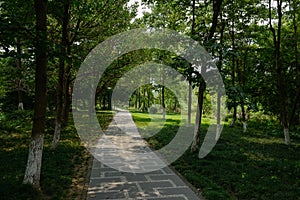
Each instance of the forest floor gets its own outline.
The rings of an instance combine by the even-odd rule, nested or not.
[[[243,133],[241,124],[237,123],[235,128],[231,128],[226,122],[219,141],[210,154],[203,159],[199,159],[196,154],[191,154],[189,150],[175,162],[172,164],[174,168],[199,190],[206,199],[297,199],[300,195],[300,161],[299,157],[300,147],[300,132],[299,128],[291,131],[292,144],[288,147],[284,143],[283,134],[280,127],[268,119],[254,118],[248,122],[248,133]],[[0,116],[0,197],[6,199],[84,199],[87,191],[87,186],[92,158],[82,145],[72,122],[63,129],[61,140],[55,152],[50,149],[54,128],[54,121],[53,117],[48,117],[46,130],[41,179],[42,194],[30,187],[22,184],[27,159],[30,137],[32,112],[26,111],[24,112],[16,112],[8,116]],[[180,116],[174,115],[167,115],[166,122],[163,126],[159,124],[152,127],[161,129],[156,135],[148,138],[148,143],[154,148],[159,149],[167,144],[175,135],[179,126]],[[142,132],[145,126],[150,122],[148,114],[133,112],[133,119]],[[104,127],[112,121],[112,112],[99,112],[99,121],[101,126]],[[202,132],[208,128],[209,119],[203,119]]]
[[[37,191],[28,185],[22,185],[26,164],[32,124],[31,120],[32,116],[32,112],[28,111],[23,112],[15,112],[4,119],[3,116],[0,120],[0,181],[0,197],[7,200],[14,199],[26,199],[37,200],[44,199],[46,200],[51,199],[55,200],[60,199],[75,199],[77,200],[85,198],[89,179],[88,175],[92,161],[92,158],[88,151],[84,148],[80,141],[73,123],[68,124],[61,133],[61,139],[56,151],[51,150],[52,137],[54,130],[54,120],[51,116],[47,118],[47,127],[45,135],[45,139],[42,164],[41,181],[41,191]]]

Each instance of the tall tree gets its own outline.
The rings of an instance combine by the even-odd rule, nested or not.
[[[295,118],[297,110],[297,106],[299,105],[300,99],[300,65],[299,60],[298,41],[298,29],[297,20],[298,2],[295,0],[293,0],[291,3],[291,0],[289,0],[290,8],[291,12],[292,10],[292,15],[293,33],[294,53],[295,61],[294,63],[296,75],[296,95],[293,102],[290,116],[289,123],[291,125],[292,125],[296,122]]]
[[[276,6],[278,20],[277,21],[277,31],[274,27],[272,23],[272,0],[269,0],[269,23],[270,31],[272,32],[274,49],[274,66],[276,71],[277,77],[277,85],[278,97],[280,113],[280,119],[283,126],[284,132],[285,141],[288,146],[290,143],[289,127],[288,120],[288,115],[286,105],[287,104],[286,100],[287,100],[285,80],[284,74],[281,61],[281,39],[282,19],[282,15],[283,17],[282,10],[282,0],[277,0],[277,8]]]
[[[62,123],[63,115],[63,101],[64,87],[65,79],[64,81],[65,69],[65,62],[67,55],[67,49],[69,45],[68,34],[69,17],[70,1],[68,0],[64,0],[63,5],[62,26],[61,40],[60,51],[59,63],[58,76],[57,88],[56,107],[56,113],[55,128],[52,145],[52,149],[56,148],[60,139],[60,135]],[[64,91],[67,92],[69,91]]]
[[[194,135],[193,141],[191,146],[191,150],[192,152],[196,152],[198,148],[198,145],[200,137],[200,129],[202,118],[203,105],[204,101],[204,96],[206,85],[204,79],[201,77],[199,77],[198,97],[198,102],[197,100],[198,106],[196,116]],[[213,0],[213,12],[212,25],[210,26],[209,33],[206,37],[205,40],[206,44],[207,44],[211,41],[214,36],[218,22],[218,18],[221,12],[220,13],[222,6],[222,0]],[[195,1],[193,4],[193,10],[195,10]]]
[[[33,124],[30,143],[29,148],[29,153],[23,183],[26,184],[30,184],[37,188],[40,188],[40,177],[42,161],[43,146],[44,140],[45,119],[46,109],[46,95],[47,73],[47,0],[35,0],[34,2],[36,21],[36,61],[35,84],[35,100],[34,111]]]

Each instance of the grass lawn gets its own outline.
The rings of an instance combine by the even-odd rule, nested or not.
[[[299,133],[292,133],[293,142],[291,146],[287,147],[284,143],[283,136],[278,127],[255,122],[248,122],[248,133],[243,133],[241,126],[233,128],[229,127],[228,124],[225,125],[220,139],[217,144],[209,155],[203,159],[198,159],[196,154],[191,154],[189,150],[178,160],[172,164],[186,179],[202,192],[203,196],[209,200],[216,199],[292,199],[300,199],[300,146]],[[178,115],[168,115],[166,123],[158,134],[147,139],[148,142],[153,148],[158,149],[169,143],[176,133],[180,119]],[[148,114],[143,113],[133,112],[133,117],[137,125],[143,133],[150,121]],[[203,119],[202,131],[205,131],[208,127],[208,119]],[[155,129],[162,126],[159,122],[158,125],[152,124]]]
[[[179,159],[173,165],[186,179],[202,192],[208,200],[217,199],[299,199],[300,193],[300,135],[299,130],[291,133],[293,141],[290,147],[285,146],[281,131],[275,125],[267,124],[269,121],[257,123],[253,121],[248,123],[248,133],[243,133],[241,127],[231,128],[226,124],[219,141],[211,153],[203,159],[198,159],[196,154],[191,154],[189,150]],[[49,117],[47,121],[47,126],[44,149],[41,181],[42,193],[36,191],[30,187],[22,184],[27,158],[30,137],[32,112],[17,112],[6,117],[0,116],[0,199],[83,199],[85,193],[84,186],[87,180],[88,167],[92,158],[81,144],[72,122],[63,130],[61,140],[56,151],[50,150],[54,124],[54,119]],[[153,120],[149,120],[149,115],[145,113],[133,112],[133,117],[142,134],[146,137],[149,144],[154,148],[158,149],[170,142],[177,132],[180,121],[180,115],[167,115],[165,122],[160,119],[162,115],[152,115]],[[99,122],[104,130],[112,119],[112,112],[98,112]],[[202,128],[203,132],[207,129],[209,120],[204,118]]]
[[[62,132],[61,140],[55,152],[50,149],[52,139],[54,123],[54,118],[47,118],[47,128],[45,135],[45,140],[42,165],[41,180],[41,184],[42,192],[35,191],[31,186],[22,185],[27,159],[32,124],[31,123],[32,112],[24,111],[26,112],[16,112],[5,118],[2,116],[0,123],[0,182],[0,199],[10,200],[11,199],[51,199],[55,200],[60,199],[81,199],[85,196],[84,186],[87,180],[87,175],[89,164],[91,157],[82,145],[74,127],[71,122]]]

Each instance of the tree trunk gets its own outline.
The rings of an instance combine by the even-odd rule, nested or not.
[[[71,96],[72,92],[70,90],[70,82],[69,77],[66,81],[66,84],[64,88],[64,96],[63,113],[63,122],[66,123],[69,121],[69,115],[71,103]]]
[[[47,68],[47,1],[43,0],[35,0],[34,3],[36,18],[36,30],[37,34],[36,39],[36,61],[35,84],[35,100],[34,109],[33,126],[31,136],[31,141],[29,147],[29,153],[24,177],[23,182],[25,184],[30,184],[34,187],[40,189],[40,175],[42,162],[42,158],[44,137],[45,122],[46,106],[47,105],[46,100]]]
[[[68,41],[67,35],[68,33],[69,13],[69,6],[70,8],[69,0],[66,0],[64,4],[64,12],[62,20],[62,36],[60,54],[59,68],[58,75],[57,93],[56,112],[55,129],[53,137],[52,145],[52,149],[56,149],[57,146],[60,139],[61,129],[62,125],[63,109],[63,97],[64,91],[63,93],[64,84],[65,64],[65,62],[67,54],[66,50]]]
[[[22,89],[22,81],[20,78],[18,85],[18,109],[20,110],[24,110],[23,98]]]
[[[244,133],[248,132],[247,131],[246,119],[246,115],[244,103],[241,103],[242,115],[243,130]]]
[[[235,124],[237,117],[237,105],[235,97],[233,97],[233,114],[232,121],[230,125],[232,127],[236,126],[235,125]],[[235,60],[235,55],[232,55],[232,64],[231,73],[232,83],[232,87],[235,87],[235,63],[236,65]],[[234,21],[232,24],[231,38],[232,40],[232,48],[234,52],[235,50],[235,38],[234,25]]]
[[[198,104],[197,108],[196,117],[194,133],[193,141],[191,147],[191,152],[195,152],[198,150],[199,146],[198,146],[200,138],[200,127],[202,119],[202,114],[204,98],[205,84],[204,80],[202,79],[200,83],[200,85],[198,89]]]
[[[22,88],[23,90],[22,85],[22,80],[21,76],[22,78],[21,72],[22,74],[22,43],[20,38],[18,36],[17,41],[17,59],[16,64],[19,71],[18,89],[18,109],[20,110],[24,110],[23,99]]]
[[[108,98],[108,110],[112,110],[112,99],[111,101],[112,93],[112,89],[110,88],[109,87],[107,96]]]
[[[215,32],[217,27],[218,17],[220,13],[222,4],[222,0],[213,0],[213,16],[212,25],[210,29],[208,37],[209,39],[213,38]]]
[[[166,112],[165,99],[165,84],[164,86],[165,82],[165,71],[163,68],[162,71],[161,77],[162,83],[162,90],[161,97],[162,113],[162,118],[165,119]]]
[[[277,6],[278,22],[277,34],[276,35],[276,31],[272,25],[272,13],[271,0],[269,0],[269,21],[270,29],[272,33],[273,37],[274,49],[275,49],[274,54],[275,66],[277,77],[277,86],[279,98],[278,98],[280,110],[280,119],[283,126],[283,130],[285,139],[285,143],[288,145],[290,144],[289,127],[287,116],[286,101],[285,83],[283,71],[281,63],[281,56],[280,51],[281,41],[281,37],[282,15],[282,0],[278,0],[277,2]]]
[[[248,47],[245,52],[245,55],[243,59],[243,69],[242,71],[238,64],[237,67],[238,67],[238,71],[239,83],[242,89],[243,94],[245,90],[246,77],[245,79],[245,77],[246,65],[248,53]],[[241,102],[242,118],[243,128],[243,132],[246,133],[247,131],[247,124],[246,113],[244,100],[245,97],[242,96],[241,100],[240,104]]]
[[[294,49],[295,59],[296,77],[296,92],[295,99],[293,103],[291,112],[289,122],[290,125],[294,125],[295,121],[295,116],[297,109],[298,104],[299,106],[300,98],[300,66],[299,62],[298,45],[298,38],[297,21],[296,16],[297,10],[297,6],[295,1],[294,0],[292,5],[290,1],[291,0],[289,0],[290,8],[293,12],[292,11],[293,17],[293,27],[294,33],[293,31],[294,37]]]
[[[151,102],[150,104],[151,100],[150,102],[151,99],[151,89],[152,88],[148,87],[147,95],[147,99],[148,103],[147,101],[148,107],[149,109],[150,107]]]
[[[143,99],[142,104],[143,102],[142,110],[143,112],[147,112],[146,101],[146,88],[143,88],[143,97],[142,101]]]
[[[192,84],[190,80],[189,82],[189,86],[188,101],[188,121],[187,126],[190,127],[191,125],[191,113],[192,99]]]
[[[63,123],[68,123],[69,119],[69,114],[71,103],[71,96],[72,92],[70,91],[71,87],[70,88],[71,82],[71,70],[72,66],[69,62],[65,71],[64,78],[64,86],[63,88],[64,92],[63,96],[64,96],[63,100],[64,100],[63,106],[63,110],[62,117]],[[69,60],[71,57],[71,45],[68,32],[69,32],[67,28],[67,39],[66,46],[67,56]],[[70,4],[69,0],[67,2],[67,3]],[[70,5],[69,5],[69,9],[70,9]]]
[[[221,125],[221,99],[222,97],[218,92],[217,97],[217,123],[216,138],[214,139],[218,140],[220,136],[221,132],[220,133]]]
[[[217,125],[216,136],[216,140],[218,140],[220,136],[221,132],[220,133],[221,125],[221,99],[222,97],[220,93],[218,91],[217,96]],[[222,24],[221,23],[220,40],[220,44],[223,45],[223,40],[225,25],[224,21],[223,23],[222,13],[221,12],[220,16]],[[221,74],[223,62],[223,51],[222,47],[219,53],[219,60],[217,64],[218,69]]]
[[[134,102],[135,110],[139,109],[138,108],[138,90],[136,90],[135,93],[135,104]]]
[[[200,129],[202,118],[203,103],[204,101],[205,84],[204,80],[200,77],[200,82],[198,96],[198,106],[196,116],[196,121],[193,141],[191,147],[191,151],[194,152],[198,149],[198,145],[200,136]],[[220,13],[222,4],[222,0],[213,0],[213,14],[212,25],[210,28],[209,34],[205,39],[206,42],[210,41],[213,37],[217,26],[218,21],[218,17]],[[195,33],[195,8],[196,10],[195,4],[195,0],[193,0],[192,5],[193,17],[192,24],[192,28],[191,33],[192,31],[192,37]]]
[[[140,89],[142,88],[138,88],[137,91],[138,105],[138,109],[141,109],[141,94]]]

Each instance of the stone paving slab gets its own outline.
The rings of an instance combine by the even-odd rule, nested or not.
[[[149,200],[203,200],[204,198],[194,192],[171,168],[167,167],[152,172],[142,173],[132,173],[119,171],[105,165],[94,159],[88,191],[87,200],[102,200],[106,199],[117,200],[134,200],[138,199]]]

